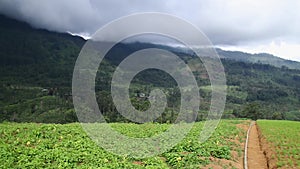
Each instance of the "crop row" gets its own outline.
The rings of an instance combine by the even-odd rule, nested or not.
[[[63,125],[57,124],[17,123],[4,123],[0,124],[0,168],[192,168],[204,166],[213,163],[213,159],[222,159],[230,161],[237,160],[232,156],[233,152],[238,152],[239,156],[242,156],[242,151],[240,145],[235,141],[244,142],[245,132],[237,127],[238,123],[243,123],[246,121],[237,121],[223,120],[219,125],[211,137],[204,143],[199,143],[199,135],[203,127],[204,122],[199,122],[194,125],[188,136],[171,149],[159,155],[153,157],[141,159],[136,159],[130,156],[121,156],[110,153],[95,144],[84,131],[79,123],[67,124]],[[123,134],[132,137],[149,137],[166,131],[170,126],[170,124],[159,124],[149,123],[140,125],[127,123],[111,123],[111,127]]]

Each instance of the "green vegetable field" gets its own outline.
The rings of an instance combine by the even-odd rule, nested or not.
[[[203,126],[204,122],[197,122],[187,137],[169,151],[154,157],[143,159],[135,159],[129,156],[120,156],[112,154],[97,146],[85,133],[79,123],[65,124],[14,123],[4,123],[0,124],[0,168],[203,168],[201,167],[213,168],[217,166],[224,168],[242,168],[241,159],[243,155],[243,142],[245,141],[246,131],[240,127],[241,125],[248,126],[250,121],[234,120],[222,120],[213,135],[204,143],[200,144],[198,141],[200,132]],[[111,126],[116,130],[123,134],[133,137],[148,137],[166,130],[171,125],[165,124],[148,123],[140,125],[129,123],[112,123]]]
[[[262,133],[263,138],[268,142],[269,147],[262,147],[268,150],[268,157],[270,160],[275,162],[274,166],[280,168],[300,168],[300,123],[293,121],[286,121],[266,120],[258,120],[257,123]]]

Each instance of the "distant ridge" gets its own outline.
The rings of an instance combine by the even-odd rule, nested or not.
[[[279,57],[266,53],[251,54],[243,52],[237,51],[228,51],[217,48],[216,50],[221,58],[228,59],[245,62],[255,63],[259,63],[272,65],[278,67],[286,67],[290,69],[300,69],[300,62],[289,60],[283,59]]]

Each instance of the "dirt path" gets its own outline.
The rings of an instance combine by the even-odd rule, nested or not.
[[[248,150],[248,169],[268,169],[267,165],[267,161],[266,158],[261,149],[258,133],[256,122],[252,127],[252,128],[249,135]]]

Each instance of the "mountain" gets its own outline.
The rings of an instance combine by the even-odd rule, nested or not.
[[[0,121],[31,122],[62,123],[73,122],[77,120],[72,104],[71,85],[72,75],[75,62],[85,40],[79,37],[64,33],[59,33],[33,28],[26,23],[11,19],[0,15]],[[218,53],[222,56],[222,62],[224,66],[227,79],[228,89],[227,101],[224,118],[243,117],[252,117],[247,112],[250,107],[259,107],[259,118],[300,120],[300,70],[295,69],[299,63],[288,61],[266,54],[251,55],[246,53],[225,51],[217,49]],[[158,48],[170,51],[176,54],[190,66],[200,86],[201,103],[201,110],[197,120],[203,120],[206,116],[210,101],[210,82],[204,66],[189,50],[162,45],[137,42],[132,43],[119,43],[114,46],[101,64],[96,79],[96,94],[100,110],[108,121],[113,122],[119,121],[128,122],[116,110],[110,94],[110,82],[117,65],[128,55],[139,50],[149,48]],[[130,89],[131,102],[137,109],[146,110],[149,106],[150,102],[142,96],[148,96],[152,89],[160,88],[167,94],[168,104],[165,113],[156,121],[163,122],[173,121],[176,117],[180,103],[180,92],[174,79],[163,71],[153,69],[140,72],[133,80]],[[268,57],[273,63],[263,64],[268,62]],[[278,65],[274,66],[277,62],[278,59]]]
[[[239,51],[231,51],[223,50],[219,48],[216,48],[216,51],[221,59],[225,59],[232,60],[240,62],[254,63],[263,64],[267,64],[275,66],[279,68],[284,67],[291,69],[300,69],[300,62],[289,60],[283,59],[279,57],[266,53],[262,53],[252,54]],[[156,44],[152,44],[153,47],[156,47],[171,51],[176,54],[181,56],[185,55],[189,55],[191,56],[195,55],[192,51],[187,49],[188,48],[180,47],[174,47]]]
[[[270,54],[264,53],[252,54],[236,51],[225,51],[221,49],[217,48],[219,49],[216,49],[218,53],[221,58],[234,60],[238,61],[255,63],[268,64],[273,65],[280,68],[285,66],[286,67],[290,69],[300,69],[300,62],[293,61],[289,60],[286,60]]]
[[[57,78],[56,82],[50,82],[60,84],[60,77],[64,76],[68,76],[71,74],[65,75],[60,73],[72,72],[71,71],[80,50],[85,41],[81,38],[76,36],[72,36],[68,34],[57,33],[39,29],[35,29],[26,23],[14,20],[1,15],[0,16],[0,24],[1,22],[0,31],[0,53],[1,77],[5,76],[12,79],[5,79],[6,83],[13,83],[17,81],[23,84],[29,83],[30,84],[34,83],[38,85],[47,86],[53,85],[31,75],[37,72],[41,77],[46,76]],[[10,71],[9,69],[13,69],[15,71]]]

